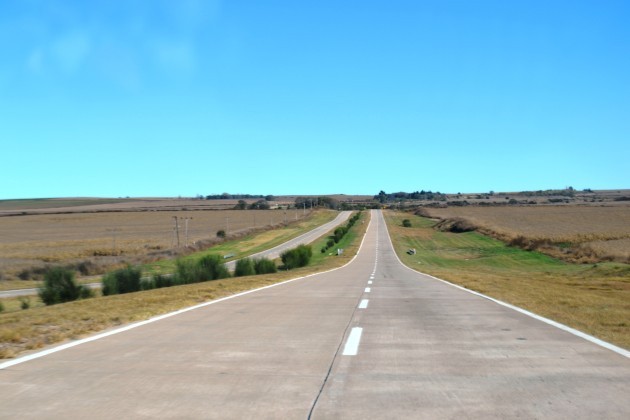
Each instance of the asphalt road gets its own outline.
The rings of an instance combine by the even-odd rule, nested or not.
[[[352,212],[348,211],[344,211],[339,213],[335,219],[293,239],[268,250],[257,253],[250,256],[252,258],[266,258],[273,259],[278,258],[283,251],[296,247],[301,244],[308,244],[314,241],[329,231],[342,224],[348,219]],[[17,289],[4,291],[0,291],[0,298],[6,298],[35,295],[39,292],[37,288],[29,288],[27,289]],[[85,284],[92,289],[100,289],[102,285],[100,282]],[[225,263],[229,270],[234,271],[236,260]]]
[[[628,419],[630,412],[630,358],[488,300],[403,267],[395,257],[380,213],[374,212],[363,246],[354,261],[343,268],[241,295],[12,366],[0,365],[0,418],[222,418],[254,419],[407,418],[507,418]]]
[[[283,252],[289,249],[294,248],[302,244],[308,244],[313,242],[325,234],[329,231],[346,222],[352,213],[351,211],[344,211],[339,213],[335,219],[289,241],[270,249],[249,256],[249,258],[267,258],[272,260],[280,257]],[[234,269],[236,264],[236,260],[226,263],[226,265],[232,272]]]

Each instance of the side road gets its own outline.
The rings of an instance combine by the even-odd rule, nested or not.
[[[350,211],[342,211],[335,219],[284,243],[270,249],[249,256],[247,257],[260,258],[264,257],[271,259],[278,258],[283,251],[296,247],[301,244],[308,244],[313,242],[324,234],[347,221],[352,212]],[[37,295],[38,288],[29,288],[27,289],[17,289],[4,291],[0,291],[0,298],[9,298],[23,296],[28,296]],[[233,271],[237,260],[233,260],[226,264],[229,270]],[[97,289],[101,287],[101,282],[87,284],[87,286],[93,289]]]

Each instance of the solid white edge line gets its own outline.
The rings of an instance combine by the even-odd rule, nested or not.
[[[362,332],[362,327],[354,327],[351,331],[350,335],[349,335],[345,346],[342,354],[344,355],[353,356],[358,354],[358,348],[360,343]]]
[[[385,227],[388,234],[388,238],[394,254],[396,258],[402,266],[414,272],[442,282],[459,289],[470,293],[491,301],[503,306],[511,309],[547,324],[591,342],[597,345],[612,351],[630,359],[630,351],[624,349],[573,328],[521,308],[499,300],[442,279],[419,271],[405,265],[398,256],[392,242],[386,222]]]
[[[362,299],[358,307],[360,309],[366,309],[368,306],[369,300],[367,299]]]
[[[357,252],[349,262],[340,267],[288,280],[259,288],[246,291],[225,297],[164,314],[103,333],[98,334],[35,353],[7,361],[0,364],[0,370],[4,369],[39,358],[67,349],[114,335],[174,316],[211,305],[252,293],[300,280],[319,275],[328,273],[342,269],[351,264],[359,254],[364,244],[366,236],[372,222],[372,217],[369,222],[359,248]]]

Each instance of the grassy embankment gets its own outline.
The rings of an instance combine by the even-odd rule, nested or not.
[[[88,299],[46,307],[38,307],[22,311],[0,313],[0,358],[12,358],[25,351],[37,349],[69,339],[73,339],[119,325],[142,320],[182,308],[287,280],[339,267],[350,261],[357,252],[362,238],[368,224],[369,213],[365,212],[360,220],[343,239],[339,246],[345,249],[341,256],[332,256],[316,255],[327,238],[316,241],[313,246],[313,259],[308,267],[265,275],[234,278],[127,294]]]
[[[405,264],[414,269],[449,281],[536,313],[625,348],[630,348],[630,265],[621,263],[573,264],[555,259],[538,252],[521,250],[475,232],[457,233],[441,232],[432,228],[434,221],[404,213],[385,212],[385,215],[392,240],[398,255]],[[401,223],[405,219],[411,219],[412,227],[404,228]],[[417,255],[409,255],[405,252],[410,248],[416,248]]]
[[[243,258],[277,246],[309,231],[315,228],[331,221],[336,217],[338,213],[333,211],[317,211],[306,219],[288,225],[280,229],[274,229],[260,233],[252,234],[236,240],[231,240],[215,246],[203,251],[192,254],[183,258],[196,260],[206,255],[220,255],[222,256],[233,255],[229,258],[225,258],[225,262]],[[175,271],[176,260],[172,259],[167,259],[142,266],[143,272],[148,275],[171,273]]]
[[[603,261],[612,261],[630,264],[630,206],[620,204],[605,206],[454,206],[444,208],[422,208],[423,215],[441,219],[447,224],[459,221],[479,232],[524,249],[539,251],[553,257],[574,263],[595,263]]]

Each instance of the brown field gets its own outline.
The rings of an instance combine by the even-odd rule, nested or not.
[[[117,199],[89,198],[52,198],[48,199],[0,200],[0,216],[14,215],[54,213],[84,213],[122,211],[153,211],[184,210],[224,210],[231,209],[238,203],[239,199],[221,199],[205,200],[186,198],[139,198]],[[294,202],[280,197],[275,201],[270,202],[270,207],[285,206]],[[257,201],[257,199],[245,199],[248,204]]]
[[[235,207],[240,199],[213,199],[209,200],[189,198],[50,198],[48,199],[32,199],[0,200],[0,216],[35,214],[84,213],[122,211],[140,211],[197,210],[229,210]],[[308,196],[276,196],[274,200],[269,202],[271,209],[284,208],[293,205],[297,197],[310,197]],[[353,203],[370,201],[373,196],[356,196],[339,194],[327,196],[341,202],[348,202]],[[243,200],[250,205],[260,199],[249,198]]]
[[[86,260],[96,263],[110,264],[121,259],[161,254],[177,246],[174,216],[179,220],[179,242],[182,248],[186,243],[186,218],[188,218],[188,244],[192,246],[201,241],[215,240],[217,230],[227,230],[229,235],[257,228],[275,226],[302,218],[310,213],[299,210],[231,210],[219,211],[207,210],[203,211],[142,211],[54,214],[42,214],[0,217],[0,276],[5,279],[15,278],[22,270],[42,266],[47,263],[75,263]]]
[[[17,303],[11,302],[16,308],[7,306],[7,311],[0,314],[0,359],[15,357],[21,353],[90,334],[123,324],[138,321],[193,305],[231,295],[240,292],[339,267],[349,262],[357,253],[369,221],[369,213],[364,213],[365,223],[358,223],[352,229],[355,235],[347,235],[352,240],[345,246],[346,251],[340,256],[320,257],[317,262],[302,268],[265,275],[240,277],[126,294],[87,299],[50,306],[35,306],[28,310],[17,310]],[[326,240],[325,236],[316,243],[320,247]]]
[[[483,233],[490,234],[502,240],[534,249],[538,249],[566,259],[587,262],[602,260],[630,261],[630,204],[610,206],[546,206],[542,207],[524,206],[482,207],[475,206],[438,208],[426,208],[421,211],[432,217],[442,219],[462,218]]]

